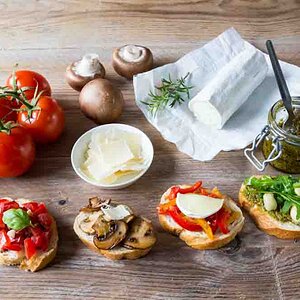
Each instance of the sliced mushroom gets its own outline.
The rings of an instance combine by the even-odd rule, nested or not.
[[[93,241],[95,245],[97,248],[105,250],[110,249],[114,247],[120,243],[126,236],[127,230],[128,228],[126,223],[122,221],[118,221],[114,222],[114,221],[107,222],[108,226],[109,224],[109,229],[107,233],[103,235],[101,234],[102,230],[99,229],[101,228],[97,228],[101,231],[98,231],[94,237]]]
[[[85,212],[91,212],[98,211],[100,210],[102,206],[109,205],[111,199],[105,200],[100,199],[102,198],[97,197],[93,197],[89,199],[89,203],[88,206],[81,208],[80,211]]]
[[[97,78],[105,78],[105,69],[101,63],[97,54],[91,53],[92,54],[87,54],[83,56],[79,61],[74,62],[68,66],[65,73],[65,77],[67,82],[71,87],[77,91],[81,91],[82,88],[90,81]]]
[[[81,230],[88,234],[95,234],[95,230],[93,227],[94,225],[97,221],[100,216],[101,218],[102,212],[100,211],[96,212],[93,212],[91,213],[79,223],[79,228],[80,226]]]
[[[129,232],[124,242],[124,247],[129,248],[144,249],[152,247],[156,241],[156,237],[154,231],[151,221],[141,217],[136,217],[130,224]]]
[[[128,224],[129,223],[136,217],[134,216],[136,215],[132,214],[127,216],[123,219],[124,222]]]
[[[143,46],[137,45],[125,45],[121,47],[114,50],[112,60],[112,64],[116,72],[120,75],[128,79],[132,79],[134,75],[143,72],[147,71],[153,68],[153,57],[151,51],[147,48]]]

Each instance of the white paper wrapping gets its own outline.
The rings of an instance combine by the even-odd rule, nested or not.
[[[221,151],[227,151],[241,149],[247,146],[261,130],[264,125],[266,125],[268,112],[273,103],[277,101],[280,97],[271,65],[268,57],[266,54],[267,62],[269,67],[267,76],[263,82],[240,108],[227,122],[222,129],[214,129],[197,121],[188,108],[188,101],[173,108],[167,107],[163,110],[158,112],[154,118],[149,112],[146,105],[140,102],[149,100],[148,91],[155,91],[155,85],[159,85],[162,78],[167,78],[170,73],[172,79],[183,77],[189,72],[190,74],[187,84],[195,87],[191,91],[191,98],[195,96],[216,74],[219,70],[235,56],[245,49],[254,48],[251,44],[242,39],[235,29],[231,28],[226,31],[204,46],[187,54],[175,62],[135,76],[133,81],[136,103],[147,119],[162,135],[165,139],[175,144],[179,150],[197,160],[204,161],[210,160]],[[300,95],[300,68],[281,61],[281,66],[292,96]]]

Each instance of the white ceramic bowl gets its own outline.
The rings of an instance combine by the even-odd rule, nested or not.
[[[108,124],[99,126],[91,129],[82,135],[76,142],[73,147],[71,154],[71,160],[72,166],[77,175],[85,181],[93,185],[98,186],[104,189],[121,189],[126,187],[132,184],[145,174],[149,168],[152,162],[154,154],[153,146],[150,140],[147,135],[140,130],[132,126],[127,125],[123,124]],[[90,178],[82,171],[80,167],[84,161],[84,155],[87,149],[93,133],[98,133],[105,132],[111,129],[115,129],[137,134],[141,137],[141,144],[143,153],[147,160],[147,164],[144,170],[135,175],[132,175],[127,177],[125,176],[120,179],[120,181],[112,184],[104,184]]]

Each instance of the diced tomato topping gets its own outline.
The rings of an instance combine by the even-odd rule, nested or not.
[[[3,221],[3,213],[0,213],[0,230],[3,229],[7,228],[6,227],[5,223]]]
[[[34,214],[38,215],[42,213],[47,213],[48,211],[44,203],[40,203],[39,202],[38,207],[34,212]]]
[[[30,202],[23,204],[21,208],[26,211],[30,210],[30,214],[29,214],[32,225],[25,228],[21,230],[16,231],[14,238],[10,238],[7,233],[8,229],[2,219],[4,210],[5,211],[12,208],[19,208],[18,203],[14,201],[10,201],[6,199],[0,199],[0,250],[4,251],[9,250],[16,251],[20,251],[24,246],[26,258],[29,259],[36,253],[37,249],[44,251],[46,251],[48,248],[51,235],[51,230],[52,218],[49,214],[47,209],[44,203]]]
[[[3,248],[9,245],[10,243],[10,239],[5,230],[1,230],[0,233],[0,250],[4,250]]]
[[[19,204],[18,203],[14,201],[10,201],[6,199],[0,199],[0,213],[2,213],[10,209],[15,208],[15,209],[19,208]]]
[[[38,220],[40,224],[46,228],[49,228],[50,227],[52,223],[52,219],[50,215],[47,213],[42,213],[38,215]]]
[[[33,213],[35,213],[35,212],[38,208],[39,207],[39,203],[35,202],[27,202],[29,203],[24,203],[23,206],[25,208],[28,210],[29,210]]]
[[[30,259],[36,252],[36,247],[34,243],[31,238],[26,238],[24,241],[25,255],[27,259]]]
[[[6,250],[19,251],[23,248],[22,247],[20,244],[16,243],[11,243],[8,245],[3,246],[2,250]]]

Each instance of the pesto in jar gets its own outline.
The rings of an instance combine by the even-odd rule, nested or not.
[[[268,120],[269,125],[271,128],[272,133],[264,139],[262,149],[265,158],[267,159],[274,148],[273,146],[274,136],[280,138],[279,142],[281,147],[281,155],[276,160],[269,162],[272,166],[281,171],[292,174],[300,173],[300,115],[299,111],[300,103],[300,97],[293,97],[292,100],[294,111],[296,117],[293,122],[293,126],[288,130],[284,129],[284,124],[287,116],[285,109],[281,100],[274,104],[269,113]],[[280,117],[285,112],[285,118]],[[274,158],[277,153],[273,155]]]
[[[271,165],[277,169],[287,173],[293,174],[300,173],[300,147],[289,143],[283,140],[281,143],[282,149],[282,153],[280,157],[274,161],[269,163],[271,164]],[[263,153],[265,158],[267,158],[273,149],[272,140],[266,138],[263,144]]]

